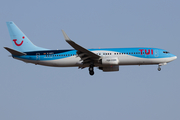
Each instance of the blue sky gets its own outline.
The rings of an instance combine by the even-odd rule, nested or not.
[[[153,0],[149,1],[139,0],[113,0],[109,1],[105,0],[93,0],[89,1],[77,0],[57,0],[49,1],[45,0],[40,1],[34,0],[29,1],[19,0],[14,1],[10,0],[2,0],[0,6],[0,37],[1,41],[0,84],[0,119],[5,120],[37,120],[41,119],[46,120],[52,119],[75,120],[95,120],[100,119],[107,120],[112,119],[117,120],[121,119],[128,120],[136,119],[141,120],[150,120],[154,119],[159,120],[167,120],[171,119],[176,120],[180,120],[180,102],[179,59],[176,60],[162,67],[162,72],[157,72],[157,66],[120,66],[120,72],[104,73],[96,68],[94,77],[89,76],[88,69],[80,70],[77,68],[54,68],[24,63],[7,56],[11,55],[2,47],[12,47],[12,45],[6,24],[6,21],[14,21],[17,26],[25,33],[32,42],[38,46],[51,49],[71,49],[70,45],[66,43],[60,29],[65,30],[69,37],[76,42],[86,48],[96,48],[100,47],[104,48],[121,47],[152,47],[165,49],[175,55],[180,56],[179,50],[180,30],[180,18],[179,13],[180,9],[179,5],[180,1],[176,0]]]

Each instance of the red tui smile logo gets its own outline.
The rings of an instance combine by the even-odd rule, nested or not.
[[[17,43],[17,39],[13,39],[14,42],[16,46],[21,46],[23,43],[23,39],[20,44]],[[26,37],[23,36],[22,38],[24,39]]]

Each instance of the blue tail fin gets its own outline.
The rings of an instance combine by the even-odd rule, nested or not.
[[[13,49],[18,50],[16,51],[25,52],[34,51],[49,50],[44,48],[38,47],[31,42],[27,37],[15,24],[16,23],[9,21],[11,22],[7,22],[7,25],[11,39],[13,45]]]

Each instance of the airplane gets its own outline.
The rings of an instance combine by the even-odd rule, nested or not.
[[[148,48],[144,47],[130,48],[105,48],[91,49],[87,49],[83,47],[71,40],[63,30],[62,31],[64,37],[67,43],[73,47],[75,49],[57,50],[52,50],[39,47],[33,44],[23,32],[18,28],[14,22],[10,21],[6,22],[10,36],[12,44],[13,44],[13,50],[12,48],[4,47],[5,49],[11,53],[13,58],[28,63],[32,63],[36,65],[41,65],[55,67],[77,67],[81,69],[83,69],[88,67],[89,69],[89,73],[90,75],[94,75],[94,67],[96,67],[105,72],[119,71],[119,66],[124,65],[158,65],[158,72],[159,70],[160,72],[161,68],[160,66],[165,65],[170,62],[178,58],[174,55],[165,50],[157,48]]]

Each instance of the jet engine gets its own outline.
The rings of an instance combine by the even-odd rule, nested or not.
[[[103,70],[103,72],[108,72],[119,71],[119,66],[107,66],[103,67],[99,67],[100,70]]]
[[[119,63],[119,59],[117,58],[102,58],[101,63],[104,65],[118,65]]]

